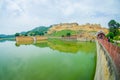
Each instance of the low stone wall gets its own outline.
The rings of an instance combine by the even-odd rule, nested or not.
[[[30,42],[28,41],[32,42],[33,40],[33,42],[41,40],[47,40],[47,37],[41,36],[18,36],[20,37],[16,37],[16,41],[19,42]]]
[[[20,37],[16,37],[16,41],[18,42],[22,42],[20,41],[24,42],[29,41],[33,41],[33,38],[28,36],[18,36]]]
[[[108,53],[104,47],[105,46],[101,46],[103,45],[101,44],[97,41],[96,40],[97,52],[97,60],[96,71],[95,75],[94,80],[119,80],[119,77],[117,73],[117,70],[113,61]]]

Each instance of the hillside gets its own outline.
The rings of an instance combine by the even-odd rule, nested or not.
[[[14,38],[15,36],[14,35],[10,35],[0,34],[0,38]]]
[[[42,35],[46,34],[49,28],[49,27],[44,26],[41,26],[37,27],[31,30],[24,32],[19,33],[20,35],[29,36]]]
[[[35,31],[40,32],[46,32],[49,28],[50,27],[41,26],[39,27],[37,27],[29,31],[37,32]]]
[[[0,34],[0,42],[10,41],[14,41],[15,40],[15,36],[14,35],[10,35]]]
[[[101,25],[99,24],[90,24],[88,23],[84,25],[80,25],[76,23],[62,23],[60,24],[56,24],[51,26],[51,27],[48,31],[47,33],[52,36],[62,36],[67,34],[65,33],[69,33],[68,32],[72,34],[70,35],[78,35],[79,37],[88,38],[95,38],[96,33],[101,30],[102,31],[106,34],[108,33],[108,29],[106,28],[101,27]]]
[[[101,27],[101,25],[99,24],[90,24],[88,23],[84,25],[80,25],[76,23],[62,23],[60,24],[52,25],[52,27],[48,30],[48,34],[52,34],[51,33],[63,30],[71,30],[79,32],[80,31],[90,31],[94,32],[92,31],[96,32],[100,30],[105,31],[103,32],[108,33],[108,29],[106,28]]]
[[[63,23],[59,24],[51,25],[50,27],[40,26],[33,29],[25,32],[21,32],[20,35],[29,36],[44,35],[49,36],[53,36],[57,37],[66,36],[68,32],[69,33],[72,35],[76,35],[81,38],[83,37],[84,38],[88,38],[92,39],[95,38],[96,33],[101,30],[106,34],[108,33],[108,29],[106,28],[101,27],[101,25],[99,24],[90,24],[88,23],[84,25],[80,25],[76,23]]]
[[[66,36],[67,33],[71,33],[69,34],[74,35],[77,33],[75,31],[71,30],[60,30],[62,31],[57,31],[47,35],[52,36],[56,36],[57,37]]]

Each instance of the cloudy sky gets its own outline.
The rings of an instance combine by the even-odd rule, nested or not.
[[[32,29],[35,27],[42,25],[48,26],[52,24],[64,23],[71,22],[76,22],[80,24],[91,23],[95,23],[100,24],[104,27],[108,27],[107,24],[111,19],[115,19],[116,21],[120,22],[120,0],[0,0],[0,34],[10,34],[18,32],[25,31]]]

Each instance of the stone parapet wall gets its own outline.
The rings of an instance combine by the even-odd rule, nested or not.
[[[19,42],[24,42],[29,41],[27,42],[32,41],[36,41],[43,40],[47,40],[47,37],[41,36],[18,36],[20,37],[16,37],[16,41]]]
[[[95,75],[94,80],[119,80],[119,76],[118,75],[117,70],[113,61],[109,54],[106,50],[104,46],[97,41],[96,40],[97,50],[97,62]]]

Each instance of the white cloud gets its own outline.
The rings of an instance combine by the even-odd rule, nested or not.
[[[64,22],[77,22],[81,24],[89,22],[92,23],[99,23],[107,27],[107,22],[112,19],[114,19],[120,22],[120,16],[119,18],[120,10],[119,12],[120,6],[119,8],[120,1],[118,0],[93,0],[95,1],[91,0],[1,0],[0,3],[0,27],[2,27],[2,29],[0,29],[0,33],[10,33],[23,31],[29,29],[31,29],[37,26],[44,25],[49,25]]]

